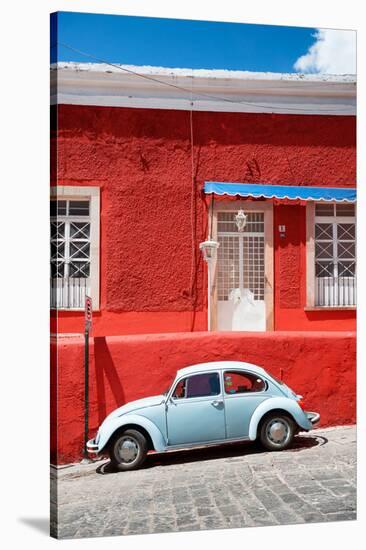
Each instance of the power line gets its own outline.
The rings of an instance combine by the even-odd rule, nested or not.
[[[57,45],[62,46],[68,49],[93,60],[115,68],[122,71],[153,82],[185,92],[192,97],[192,90],[172,83],[166,82],[157,78],[143,74],[137,72],[117,64],[109,62],[105,60],[61,42],[59,42],[52,47]],[[205,93],[206,92],[194,92],[195,97],[204,97],[215,100],[228,103],[245,105],[253,107],[257,107],[265,109],[270,109],[272,113],[274,108],[267,105],[241,100],[232,100],[227,98]],[[281,105],[280,110],[287,111],[293,112],[294,108],[287,108]],[[306,113],[311,112],[307,109],[302,109],[296,106],[296,111],[300,111]],[[330,115],[328,107],[326,113]],[[337,112],[336,108],[333,112]],[[192,76],[192,83],[193,81],[193,74]]]

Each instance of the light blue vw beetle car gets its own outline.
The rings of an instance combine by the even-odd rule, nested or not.
[[[321,416],[317,413],[303,411],[301,396],[297,395],[281,381],[272,376],[262,368],[249,363],[228,361],[199,364],[179,370],[170,389],[161,395],[133,401],[113,411],[102,423],[95,438],[87,443],[88,452],[96,454],[107,451],[114,466],[120,470],[132,470],[141,466],[149,451],[163,452],[240,441],[254,441],[258,439],[266,449],[276,451],[282,450],[290,446],[297,431],[309,431]]]

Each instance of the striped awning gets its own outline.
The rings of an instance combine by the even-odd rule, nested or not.
[[[262,184],[232,183],[212,182],[205,182],[204,189],[205,194],[214,194],[220,196],[244,197],[261,198],[270,198],[294,200],[303,200],[335,202],[347,202],[352,203],[356,201],[356,188],[327,187],[301,186],[268,185]]]

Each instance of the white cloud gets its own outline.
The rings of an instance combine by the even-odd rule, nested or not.
[[[309,48],[307,53],[298,58],[294,65],[294,69],[298,72],[311,73],[336,74],[356,74],[356,31],[317,29],[314,35],[315,41],[313,45]]]

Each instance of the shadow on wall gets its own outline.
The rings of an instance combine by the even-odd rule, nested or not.
[[[117,406],[120,406],[125,403],[125,394],[110,352],[105,337],[95,337],[94,342],[95,372],[97,397],[98,417],[99,425],[105,418],[107,414],[106,403],[106,397],[105,378],[108,382]]]

